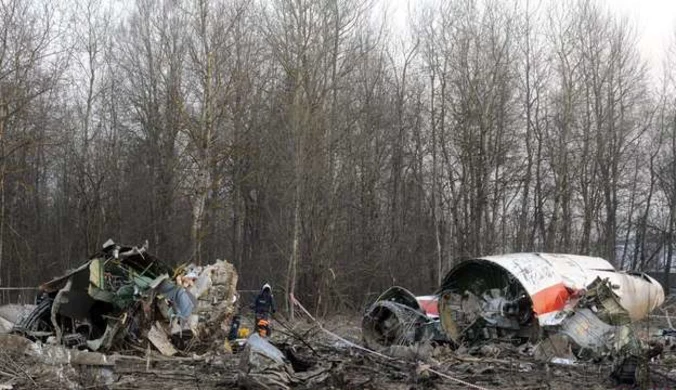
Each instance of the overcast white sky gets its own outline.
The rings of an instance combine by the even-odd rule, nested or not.
[[[629,16],[631,20],[636,22],[637,29],[640,39],[640,48],[644,57],[650,61],[652,66],[657,67],[660,63],[662,59],[662,53],[673,38],[676,27],[676,0],[607,0],[608,5],[619,12]]]
[[[627,15],[636,27],[640,40],[640,50],[645,59],[649,61],[653,76],[657,76],[661,72],[660,68],[663,57],[663,52],[673,38],[676,27],[676,0],[605,0],[608,7],[622,15]],[[399,20],[394,23],[404,25],[409,3],[414,6],[419,0],[380,0],[391,9],[389,16]],[[552,0],[565,2],[572,0]]]

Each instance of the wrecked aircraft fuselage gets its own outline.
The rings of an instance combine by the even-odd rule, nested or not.
[[[616,271],[609,262],[600,258],[565,254],[520,253],[470,259],[460,263],[448,272],[435,296],[417,297],[401,287],[392,287],[380,296],[367,310],[362,323],[364,341],[370,348],[381,348],[393,345],[406,345],[427,340],[446,341],[454,345],[479,343],[491,340],[540,341],[554,334],[566,337],[579,358],[594,357],[621,350],[635,341],[626,325],[644,318],[664,302],[664,293],[660,284],[646,274]]]
[[[367,347],[374,349],[379,349],[394,345],[405,345],[428,340],[436,340],[446,338],[441,334],[437,311],[436,296],[423,296],[417,297],[402,287],[394,286],[387,290],[372,304],[367,309],[362,321],[362,336]]]
[[[237,276],[232,265],[219,259],[213,264],[204,267],[191,264],[174,270],[147,251],[147,243],[140,247],[121,246],[108,239],[102,250],[78,267],[40,286],[41,294],[34,310],[15,324],[12,331],[33,340],[48,341],[73,347],[95,350],[108,350],[115,346],[117,341],[125,340],[135,344],[147,338],[164,355],[171,355],[176,352],[168,339],[171,335],[180,348],[183,338],[197,336],[209,336],[225,332],[235,304]]]
[[[44,341],[50,337],[55,338],[56,343],[76,347],[84,347],[95,340],[99,342],[94,346],[90,345],[90,349],[97,349],[103,343],[109,346],[115,333],[119,331],[123,324],[115,320],[126,312],[142,310],[139,299],[142,294],[167,280],[171,269],[146,251],[145,247],[124,247],[108,241],[100,252],[94,255],[80,266],[40,286],[41,293],[35,309],[14,326],[13,331],[31,338]],[[125,325],[129,334],[134,336],[141,327],[134,321],[128,321]],[[187,306],[192,307],[194,302],[186,302]],[[132,316],[135,320],[140,317]]]
[[[598,352],[621,347],[611,345],[619,327],[641,319],[664,302],[664,293],[660,284],[646,274],[615,271],[610,263],[600,258],[563,254],[522,253],[497,256],[490,256],[464,261],[449,271],[445,277],[439,290],[439,314],[443,331],[453,343],[470,342],[499,338],[526,339],[539,339],[553,333],[562,333],[569,337],[579,350]]]

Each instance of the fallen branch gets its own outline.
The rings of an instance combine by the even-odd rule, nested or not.
[[[199,379],[192,373],[183,371],[171,370],[152,370],[146,371],[145,369],[121,368],[116,368],[115,373],[118,374],[127,374],[152,375],[158,377],[170,379],[176,379],[184,381],[196,381]]]
[[[166,357],[161,355],[155,354],[151,354],[146,357],[142,357],[130,355],[123,355],[118,353],[111,355],[112,358],[116,359],[135,360],[133,361],[147,362],[148,360],[156,362],[168,362],[172,361],[193,362],[200,362],[205,360],[211,354],[206,354],[198,356],[190,357],[178,357],[180,356]]]
[[[15,372],[23,374],[23,376],[29,380],[37,387],[39,387],[37,383],[33,378],[33,377],[26,372],[21,365],[16,364],[16,363],[12,357],[10,356],[5,352],[3,352],[4,357],[5,357],[8,364],[11,365]]]
[[[453,356],[453,359],[463,362],[468,363],[492,363],[510,365],[514,364],[514,360],[510,360],[491,358],[480,358],[471,356],[465,357],[467,356]]]

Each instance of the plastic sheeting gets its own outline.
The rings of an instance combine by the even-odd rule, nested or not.
[[[175,312],[174,314],[183,319],[187,319],[192,314],[193,310],[197,304],[197,300],[185,289],[169,281],[163,280],[157,288],[157,293],[160,294],[172,302],[172,306]]]

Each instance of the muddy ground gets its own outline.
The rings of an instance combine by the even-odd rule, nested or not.
[[[514,346],[506,342],[495,341],[482,347],[453,351],[447,347],[395,348],[387,352],[394,358],[386,358],[351,346],[350,342],[360,344],[360,319],[356,317],[338,317],[321,322],[325,329],[344,339],[337,339],[311,321],[300,321],[290,327],[286,322],[276,323],[272,340],[282,351],[290,351],[297,360],[294,365],[301,370],[311,370],[322,366],[326,374],[317,382],[309,381],[296,384],[293,388],[304,389],[516,389],[524,390],[547,389],[559,390],[640,388],[632,385],[620,385],[610,378],[612,361],[571,365],[537,362],[528,348]],[[210,389],[238,387],[237,376],[241,353],[225,353],[224,348],[214,348],[210,351],[195,349],[182,356],[164,357],[154,351],[137,347],[107,355],[113,363],[107,366],[89,365],[87,361],[59,364],[25,354],[17,347],[5,344],[0,350],[0,389]],[[649,388],[676,389],[676,352],[672,352],[672,347],[668,341],[663,354],[650,363]],[[662,326],[652,322],[638,325],[637,330],[647,337]]]

